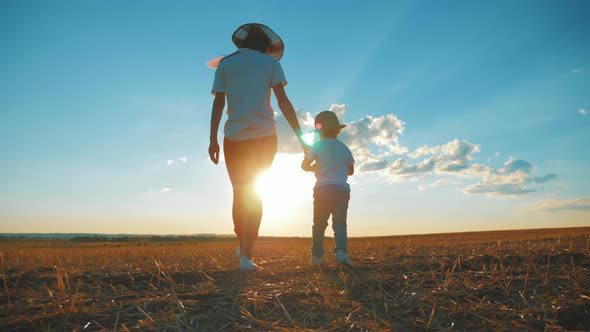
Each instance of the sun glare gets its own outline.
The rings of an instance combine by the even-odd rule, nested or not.
[[[302,171],[300,167],[301,161],[301,156],[284,154],[277,154],[270,170],[261,175],[257,181],[256,186],[256,190],[262,196],[264,211],[264,216],[271,217],[278,217],[288,215],[300,203],[306,200],[311,201],[315,179],[313,175]]]
[[[316,132],[312,131],[301,135],[302,140],[306,145],[310,146],[310,147],[314,145],[315,141],[317,140],[316,136],[317,136]]]

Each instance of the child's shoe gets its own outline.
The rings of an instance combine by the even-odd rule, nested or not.
[[[345,265],[352,266],[352,263],[349,257],[346,252],[341,250],[337,250],[335,254],[337,263],[340,264]]]
[[[252,271],[256,269],[257,267],[257,265],[250,260],[244,256],[243,255],[240,259],[239,266],[239,270],[244,271]]]
[[[321,258],[312,257],[311,261],[311,265],[321,265],[325,264],[324,260],[325,259]]]

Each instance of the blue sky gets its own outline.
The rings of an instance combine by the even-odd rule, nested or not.
[[[0,232],[203,233],[231,233],[231,190],[223,163],[212,165],[207,155],[213,72],[204,62],[234,50],[230,34],[242,23],[259,22],[269,25],[283,38],[287,49],[281,62],[289,82],[286,90],[303,123],[329,107],[338,113],[349,126],[340,138],[352,147],[359,171],[351,178],[352,192],[349,214],[349,234],[353,236],[548,227],[590,226],[590,155],[587,147],[590,137],[590,24],[587,17],[590,7],[588,1],[459,1],[283,2],[278,1],[203,3],[184,1],[3,1],[0,5],[0,73]],[[283,141],[273,169],[275,188],[268,188],[261,234],[310,236],[313,175],[299,171],[300,157],[279,113],[277,120]]]

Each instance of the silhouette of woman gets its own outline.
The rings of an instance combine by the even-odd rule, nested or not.
[[[240,257],[239,269],[248,271],[256,269],[257,265],[252,262],[252,248],[257,238],[262,216],[262,202],[255,190],[255,182],[260,173],[270,167],[277,151],[277,139],[274,112],[270,104],[271,88],[274,93],[280,110],[302,144],[300,126],[294,109],[284,89],[287,82],[279,61],[284,51],[283,41],[275,32],[263,24],[249,23],[241,26],[233,33],[232,40],[238,49],[230,55],[210,61],[208,65],[216,69],[212,92],[214,99],[212,108],[209,155],[213,163],[217,164],[219,160],[220,147],[217,139],[219,126],[226,100],[228,117],[224,127],[223,152],[228,173],[233,189],[233,201],[232,214],[235,232],[239,241],[239,246],[235,253]]]

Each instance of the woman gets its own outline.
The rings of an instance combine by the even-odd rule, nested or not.
[[[212,109],[209,155],[213,163],[218,164],[220,148],[217,137],[220,122],[226,99],[228,106],[227,112],[228,118],[225,124],[223,147],[226,166],[233,189],[233,203],[232,214],[235,232],[239,241],[239,247],[236,252],[240,258],[238,269],[248,271],[256,269],[257,265],[252,262],[252,247],[257,238],[262,216],[262,202],[255,190],[255,182],[260,173],[270,167],[277,150],[277,139],[274,112],[270,104],[271,89],[274,91],[280,110],[301,142],[301,130],[293,107],[283,88],[287,83],[281,66],[278,61],[282,57],[284,45],[280,37],[265,25],[253,23],[240,26],[232,35],[233,42],[238,47],[237,51],[223,58],[218,62],[214,60],[209,62],[210,66],[217,67],[212,92],[215,97]]]

